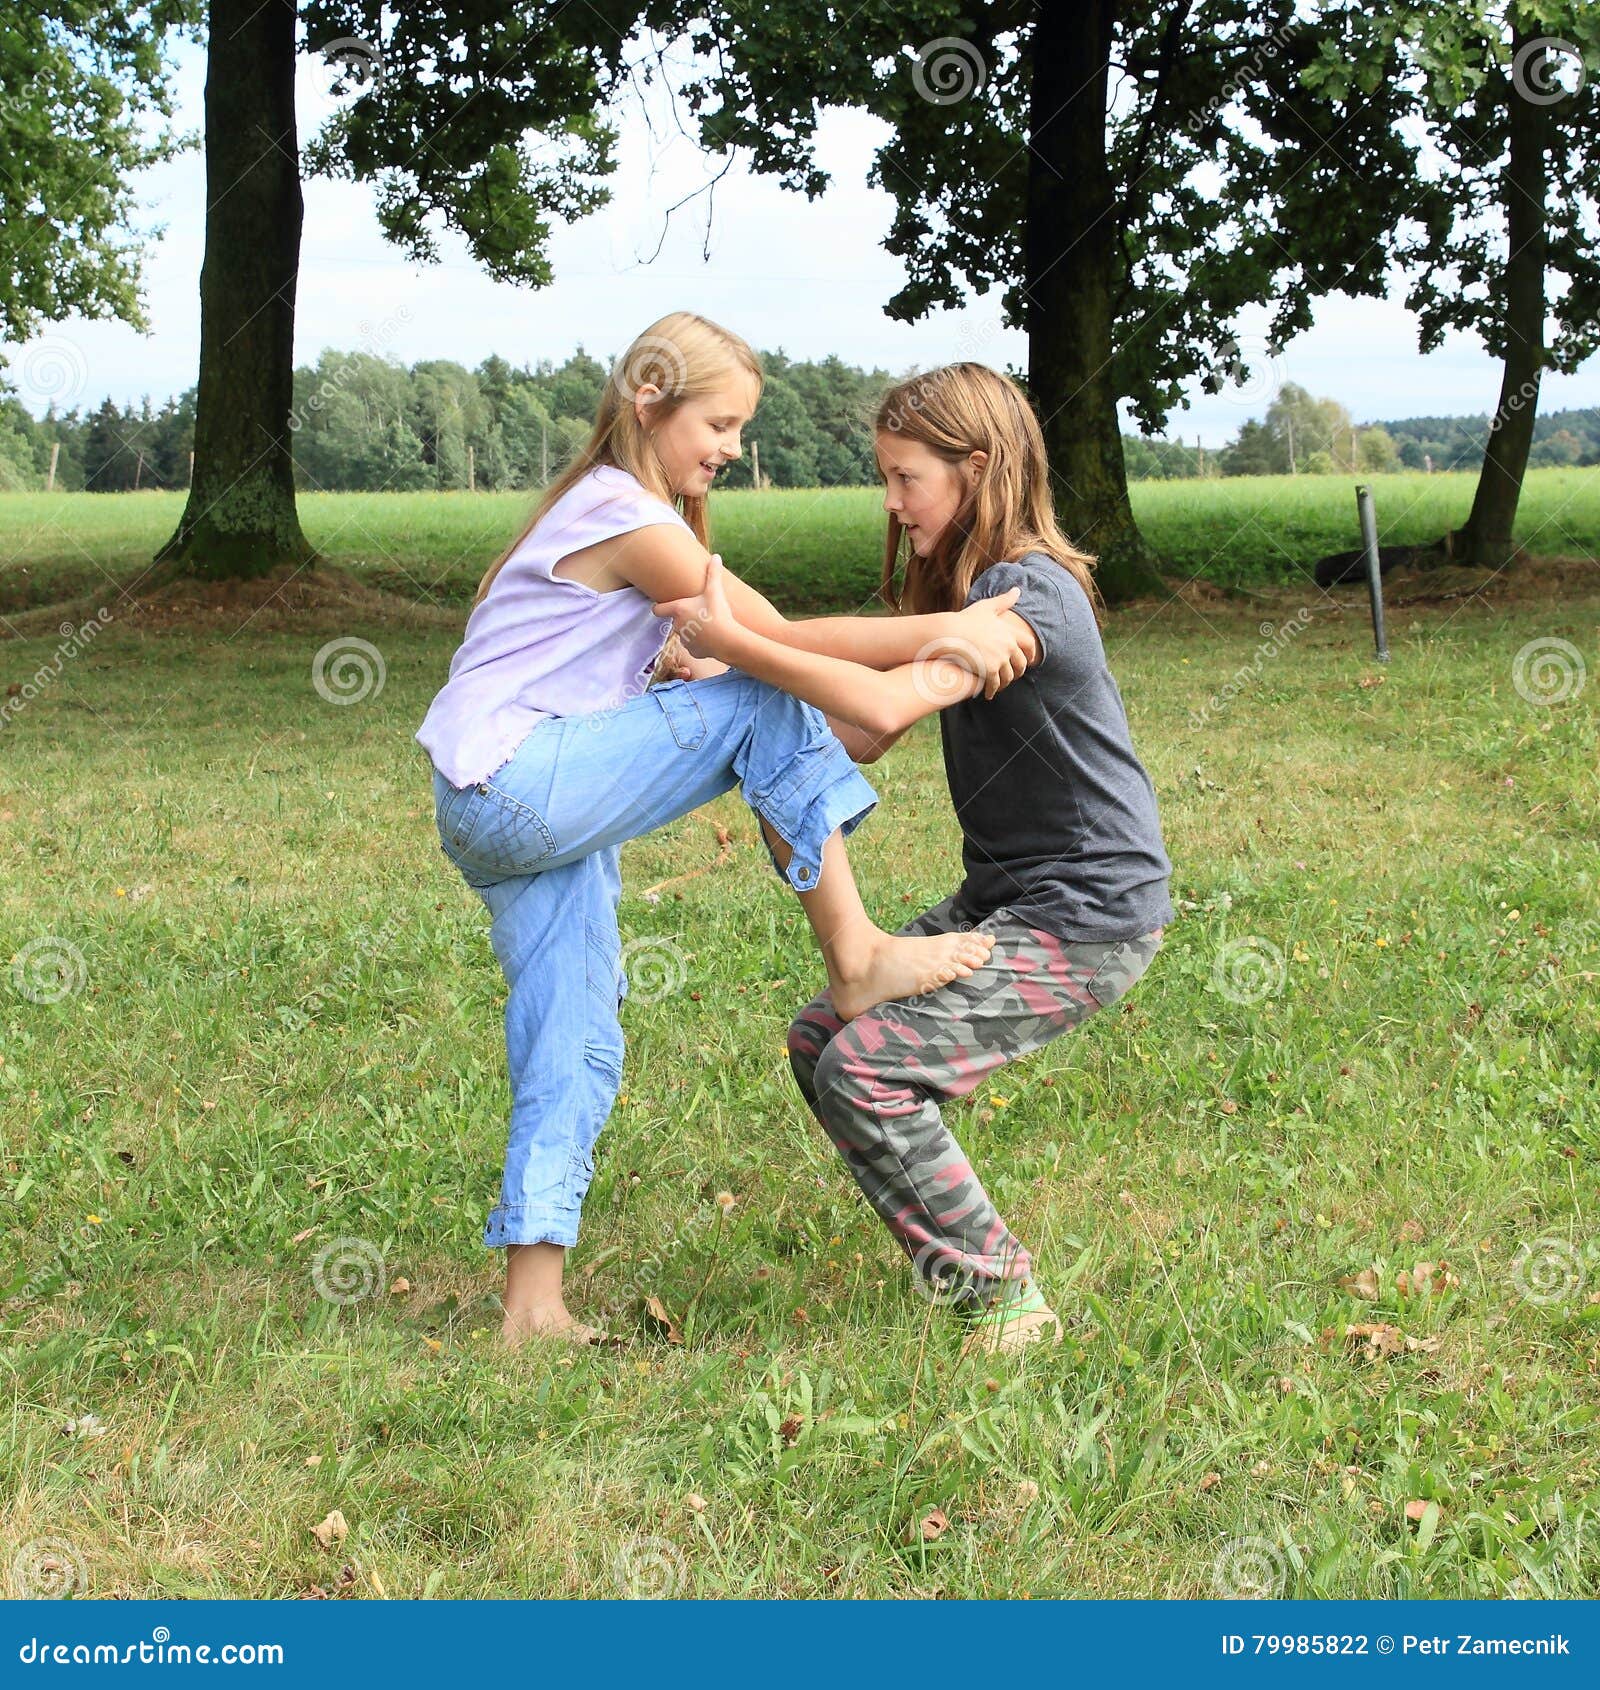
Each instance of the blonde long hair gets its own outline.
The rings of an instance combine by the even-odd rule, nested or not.
[[[981,363],[959,362],[912,377],[891,387],[881,400],[875,418],[875,430],[917,441],[953,467],[964,464],[970,452],[981,451],[988,455],[974,488],[927,557],[920,557],[903,544],[904,526],[889,513],[880,595],[891,610],[918,613],[962,609],[975,577],[994,563],[1017,560],[1031,550],[1045,554],[1072,574],[1086,593],[1098,623],[1103,623],[1103,604],[1093,577],[1094,558],[1071,544],[1057,524],[1042,431],[1027,398],[1013,381]],[[904,587],[894,584],[903,563]]]
[[[731,371],[742,369],[760,386],[764,377],[758,355],[742,338],[697,314],[681,311],[668,314],[643,331],[617,360],[604,387],[590,439],[544,493],[519,535],[484,575],[474,599],[474,608],[485,598],[497,574],[545,514],[578,480],[598,466],[607,465],[624,470],[664,501],[675,504],[702,545],[708,541],[705,495],[678,495],[670,485],[653,443],[651,427],[635,413],[637,390],[649,384],[660,391],[648,406],[662,420],[687,401],[711,393]]]

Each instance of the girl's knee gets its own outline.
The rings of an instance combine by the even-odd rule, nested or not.
[[[786,1039],[787,1049],[791,1058],[801,1058],[811,1063],[815,1063],[829,1043],[842,1029],[844,1024],[835,1016],[813,1004],[800,1012],[790,1023]]]

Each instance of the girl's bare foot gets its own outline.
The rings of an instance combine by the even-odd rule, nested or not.
[[[517,1349],[530,1337],[551,1337],[579,1346],[598,1344],[607,1341],[606,1333],[575,1318],[560,1304],[552,1306],[536,1306],[506,1310],[501,1329],[502,1340],[508,1349]]]
[[[985,964],[995,943],[992,935],[974,931],[903,937],[884,933],[864,954],[861,962],[830,982],[830,994],[840,1021],[848,1021],[881,1003],[920,995],[970,976]]]

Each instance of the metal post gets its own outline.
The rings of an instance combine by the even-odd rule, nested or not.
[[[53,492],[57,470],[60,451],[60,444],[58,440],[52,443],[47,479],[46,492]]]
[[[1379,549],[1375,512],[1370,487],[1361,483],[1356,490],[1359,518],[1366,564],[1377,661],[1386,663],[1390,660],[1385,631]]]

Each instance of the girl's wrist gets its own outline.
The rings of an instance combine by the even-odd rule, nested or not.
[[[965,634],[964,612],[958,611],[941,612],[939,630],[933,643],[938,650],[930,655],[940,654],[958,656],[963,651],[970,650],[971,642]]]

